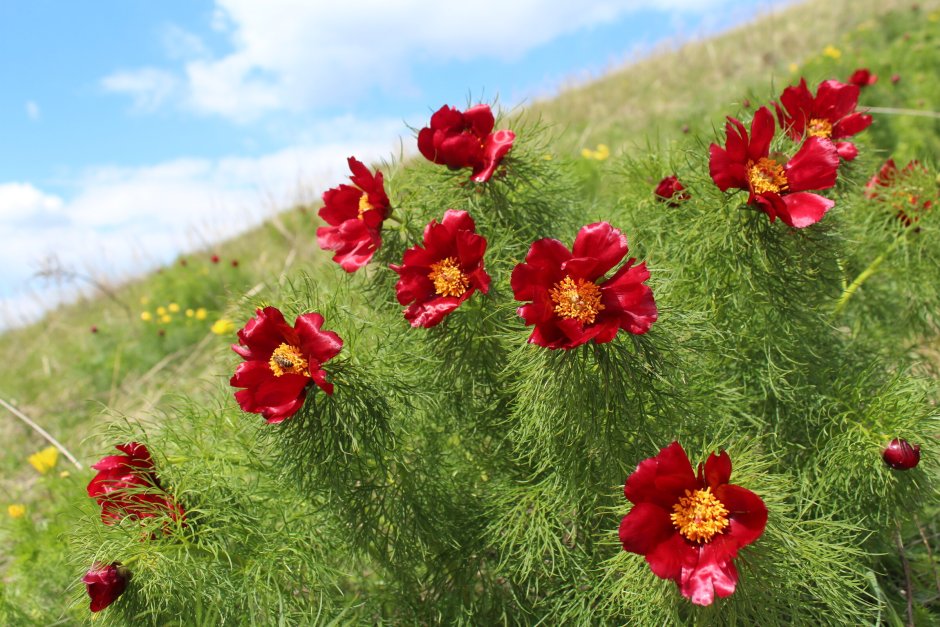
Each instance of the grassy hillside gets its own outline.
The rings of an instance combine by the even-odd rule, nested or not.
[[[0,398],[15,406],[58,438],[86,468],[80,471],[60,458],[55,468],[41,475],[27,458],[48,445],[38,434],[3,409],[0,432],[6,446],[0,460],[0,544],[17,538],[18,545],[0,553],[6,596],[25,613],[18,618],[49,617],[49,605],[75,577],[51,546],[77,513],[93,509],[82,493],[90,475],[86,466],[97,460],[106,445],[98,436],[106,420],[159,421],[183,396],[217,405],[224,398],[233,360],[229,348],[233,324],[240,327],[251,306],[275,301],[301,269],[330,284],[343,275],[315,245],[316,214],[312,207],[294,207],[259,228],[126,285],[90,293],[87,299],[49,313],[38,323],[0,335]],[[940,106],[940,3],[885,2],[811,2],[795,6],[717,38],[666,51],[549,101],[536,103],[520,115],[550,123],[557,138],[546,157],[576,161],[584,194],[594,197],[599,205],[622,194],[616,181],[638,176],[655,185],[656,172],[619,172],[618,157],[640,151],[676,154],[707,150],[700,137],[710,138],[726,115],[747,114],[802,74],[812,83],[827,78],[846,79],[856,67],[869,67],[881,79],[863,92],[861,104],[887,110],[912,109],[931,112]],[[853,168],[855,178],[867,178],[889,154],[902,164],[913,158],[935,164],[940,147],[940,118],[894,112],[876,113],[876,122],[860,141],[866,153]],[[599,143],[611,148],[605,159],[582,155],[582,149],[597,150]],[[26,514],[14,518],[6,514],[7,505],[24,505]],[[937,524],[920,529],[936,543]],[[663,169],[681,171],[683,163],[669,163]],[[55,604],[52,614],[65,616],[65,608]],[[935,340],[925,335],[920,350]]]

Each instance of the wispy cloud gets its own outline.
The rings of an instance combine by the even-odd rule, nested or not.
[[[36,121],[39,120],[41,114],[40,109],[37,103],[31,100],[25,103],[25,109],[26,113],[30,120]]]
[[[233,49],[221,55],[209,56],[203,43],[192,34],[173,31],[173,55],[187,59],[173,75],[183,88],[174,94],[177,103],[196,111],[246,122],[270,112],[313,109],[351,101],[377,90],[392,93],[412,84],[410,69],[416,61],[446,62],[479,59],[513,59],[540,45],[576,30],[609,22],[630,12],[645,8],[701,12],[722,4],[724,0],[591,0],[576,3],[565,0],[478,0],[456,12],[453,4],[432,0],[363,0],[354,3],[300,2],[293,0],[217,0],[210,27],[227,35]],[[107,89],[130,93],[138,104],[166,102],[171,78],[164,73],[158,80],[155,68],[143,68],[107,76],[103,81]]]
[[[116,72],[102,79],[102,85],[106,91],[126,94],[132,97],[135,110],[142,112],[151,112],[157,109],[173,95],[181,86],[180,80],[171,72],[161,69],[148,67],[133,70]]]

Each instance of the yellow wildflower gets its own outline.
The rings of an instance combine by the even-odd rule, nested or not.
[[[62,478],[67,478],[70,476],[70,472],[68,470],[64,470],[59,473],[59,477]]]
[[[931,13],[928,17],[929,22],[936,22],[940,21],[940,12],[933,12],[935,13]]]
[[[24,516],[26,512],[26,507],[22,504],[12,504],[8,506],[8,515],[13,519],[20,518]]]
[[[59,453],[57,449],[52,445],[42,450],[29,456],[27,461],[41,474],[45,474],[55,466],[57,462]]]
[[[610,155],[610,151],[609,147],[605,144],[599,144],[593,156],[597,160],[603,161],[607,159]]]
[[[163,324],[168,324],[172,322],[172,317],[166,314],[160,316],[160,322]]]
[[[143,321],[147,322],[151,321],[153,317],[151,313],[148,311],[143,311],[140,315],[140,319]]]
[[[594,151],[589,148],[583,148],[581,152],[582,157],[589,159],[593,158],[593,152]]]
[[[211,328],[212,333],[219,335],[228,335],[236,329],[236,325],[230,320],[223,318],[214,322]]]
[[[167,310],[164,306],[159,306],[156,310],[157,315],[159,316],[163,316],[167,314]]]
[[[547,154],[543,155],[542,159],[548,161],[554,160],[553,159],[553,155],[549,153],[550,154]]]
[[[195,313],[193,309],[189,308],[188,308],[185,313],[186,317],[191,318],[193,317]]]
[[[168,311],[171,313],[177,313],[180,311],[180,307],[177,303],[173,302],[175,303],[170,303],[168,306]]]
[[[842,55],[841,51],[837,48],[831,45],[827,45],[823,51],[823,55],[829,57],[833,59],[839,59]]]
[[[794,74],[798,72],[799,68],[798,64],[796,63],[790,63],[789,66],[789,70],[791,74]]]
[[[205,320],[207,317],[207,311],[205,308],[199,307],[195,312],[195,318],[198,320]]]

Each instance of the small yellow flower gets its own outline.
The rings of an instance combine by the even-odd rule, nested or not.
[[[234,323],[230,320],[222,318],[216,321],[211,328],[212,333],[219,335],[227,335],[234,331],[236,327]]]
[[[842,54],[839,49],[831,45],[827,45],[823,51],[823,55],[831,58],[836,60],[840,58]]]
[[[581,153],[582,157],[589,159],[593,158],[594,151],[589,148],[582,148]]]
[[[26,512],[26,507],[22,504],[12,504],[8,506],[8,515],[12,518],[16,519],[24,516]]]
[[[791,74],[794,74],[798,72],[799,67],[797,63],[790,63],[789,66],[789,70]]]
[[[41,474],[45,474],[55,466],[57,462],[59,453],[57,449],[52,445],[42,450],[29,456],[27,461]]]
[[[156,310],[157,315],[159,316],[163,316],[167,314],[167,310],[164,306],[159,306]]]
[[[140,299],[140,304],[142,305],[146,305],[150,302],[150,298],[147,296],[142,296]]]
[[[143,321],[147,322],[151,321],[153,317],[151,313],[148,311],[143,311],[140,315],[140,319]]]
[[[602,161],[607,159],[610,155],[610,151],[609,147],[605,144],[599,144],[593,156],[597,160]]]
[[[205,320],[207,317],[207,311],[205,308],[199,307],[195,312],[195,318],[198,320]]]
[[[542,156],[542,159],[548,161],[554,160],[553,159],[553,155],[549,153]]]
[[[189,308],[188,308],[185,313],[186,317],[191,318],[193,317],[195,313],[193,309]]]
[[[176,303],[170,303],[168,306],[168,311],[172,313],[178,313],[180,310],[180,306]]]
[[[931,22],[936,22],[940,21],[940,12],[935,12],[928,15],[928,20]]]
[[[63,478],[67,478],[70,476],[70,472],[68,470],[64,470],[59,473],[59,477],[65,479]]]
[[[159,321],[163,324],[168,324],[172,322],[172,317],[167,314],[162,314],[164,315],[161,315]]]

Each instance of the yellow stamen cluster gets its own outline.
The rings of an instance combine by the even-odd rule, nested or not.
[[[788,183],[784,169],[781,165],[774,160],[766,157],[758,160],[756,163],[750,162],[748,166],[748,179],[752,190],[754,194],[773,193],[778,193],[782,191],[786,191],[788,187]]]
[[[358,219],[363,219],[363,214],[368,211],[375,209],[375,206],[370,203],[369,200],[368,193],[363,192],[359,199],[358,212]]]
[[[308,367],[308,363],[304,358],[298,348],[286,343],[282,343],[273,353],[269,361],[269,365],[274,375],[278,377],[288,374],[300,374],[309,376]]]
[[[563,318],[576,319],[585,325],[593,323],[598,313],[605,308],[601,301],[601,290],[595,283],[582,279],[575,280],[570,277],[566,277],[557,283],[549,292],[552,299],[556,304],[554,311]]]
[[[461,271],[455,257],[448,257],[431,265],[431,270],[427,277],[434,283],[435,291],[438,295],[448,297],[459,297],[465,293],[470,286],[470,282],[467,276]]]
[[[812,118],[807,125],[807,132],[809,136],[824,138],[830,138],[832,135],[832,125],[828,120],[817,118]]]
[[[684,537],[694,542],[708,542],[717,534],[723,532],[725,528],[729,526],[728,511],[724,505],[711,492],[709,488],[692,491],[686,489],[685,494],[673,507],[673,512],[670,517],[673,523]]]

